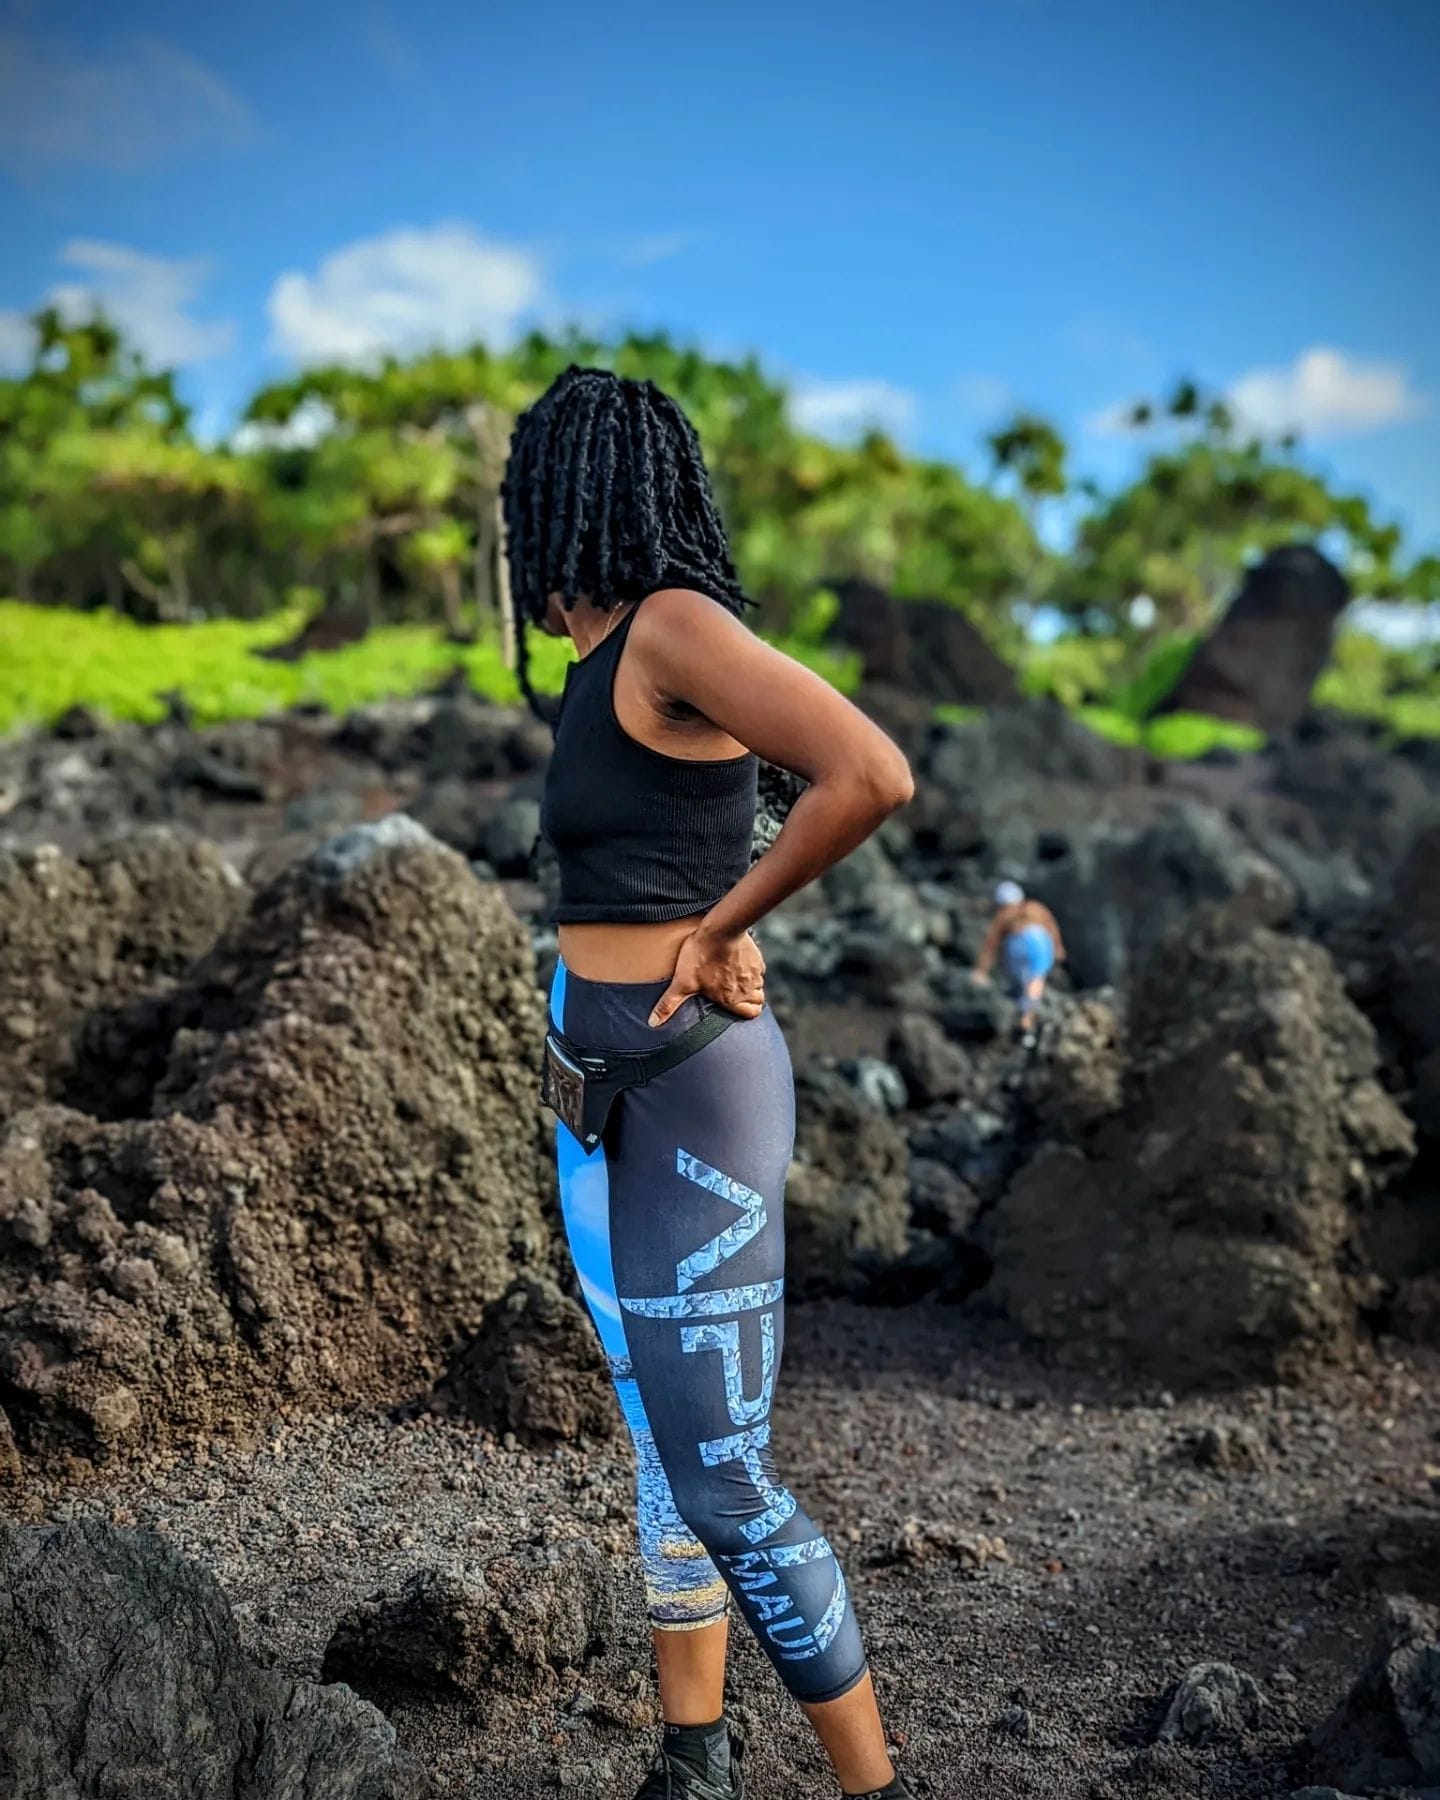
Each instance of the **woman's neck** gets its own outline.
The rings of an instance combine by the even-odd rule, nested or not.
[[[599,607],[587,597],[581,597],[565,613],[566,627],[576,647],[577,655],[582,658],[590,654],[619,622],[620,617],[629,610],[630,602],[619,603],[608,611]]]

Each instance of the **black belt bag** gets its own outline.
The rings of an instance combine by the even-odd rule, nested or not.
[[[550,1022],[545,1039],[541,1084],[541,1102],[550,1107],[588,1154],[601,1141],[616,1096],[627,1088],[643,1085],[670,1070],[711,1043],[739,1017],[717,1006],[681,1033],[650,1050],[634,1052],[589,1050],[577,1045]]]

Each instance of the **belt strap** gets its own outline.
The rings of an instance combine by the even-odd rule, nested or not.
[[[603,1079],[621,1068],[629,1067],[635,1071],[627,1085],[641,1085],[672,1069],[711,1043],[737,1021],[738,1015],[716,1006],[683,1032],[650,1050],[644,1051],[597,1051],[581,1049],[550,1021],[551,1034],[588,1072]]]

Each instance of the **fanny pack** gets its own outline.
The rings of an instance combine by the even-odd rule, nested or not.
[[[739,1016],[716,1006],[684,1031],[652,1049],[637,1052],[593,1050],[575,1044],[550,1021],[545,1038],[540,1097],[588,1153],[601,1142],[615,1098],[627,1088],[642,1086],[681,1063],[719,1037]]]

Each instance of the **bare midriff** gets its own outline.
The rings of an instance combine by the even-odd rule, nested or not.
[[[697,914],[662,923],[585,923],[559,926],[559,950],[566,967],[582,979],[609,982],[642,982],[667,980],[674,972],[681,944],[696,928],[704,914]]]

